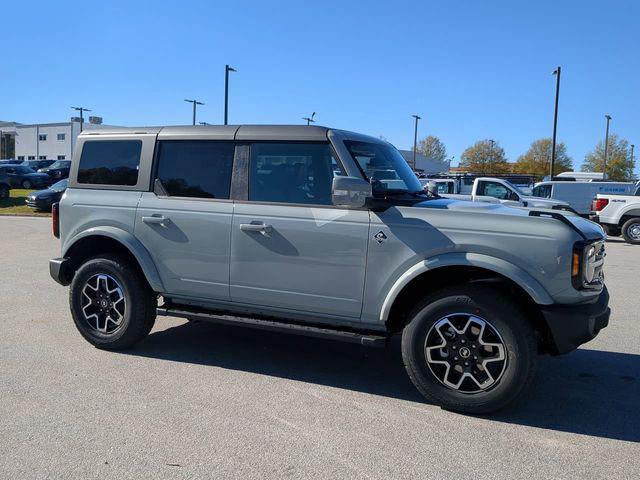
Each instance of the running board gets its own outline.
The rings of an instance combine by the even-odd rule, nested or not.
[[[163,307],[157,307],[157,315],[162,316],[168,316],[184,318],[191,320],[197,320],[220,324],[240,326],[256,329],[280,332],[303,336],[329,339],[371,347],[385,347],[388,336],[372,333],[365,333],[292,323],[261,319],[212,313],[199,309],[188,309],[182,306]]]

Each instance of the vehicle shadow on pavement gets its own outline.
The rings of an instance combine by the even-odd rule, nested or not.
[[[335,387],[414,402],[425,403],[424,399],[415,389],[405,373],[400,353],[399,337],[394,337],[387,349],[372,349],[333,341],[197,322],[184,324],[153,333],[136,347],[123,353],[166,360],[213,366]],[[554,430],[635,442],[640,442],[640,410],[637,403],[640,398],[640,355],[580,349],[563,357],[541,357],[535,382],[522,401],[507,410],[485,417],[490,420]]]

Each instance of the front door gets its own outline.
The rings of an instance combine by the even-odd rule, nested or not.
[[[229,198],[234,151],[234,142],[224,141],[163,140],[158,143],[157,161],[154,191],[142,193],[136,215],[135,235],[145,246],[153,258],[167,293],[182,296],[225,301],[229,301],[229,247],[233,208],[233,203]]]
[[[251,145],[248,187],[248,202],[236,202],[231,233],[230,293],[232,301],[293,311],[357,318],[361,315],[369,224],[369,212],[365,210],[351,210],[336,208],[331,205],[331,185],[333,176],[342,174],[342,170],[335,158],[328,143],[255,143]]]

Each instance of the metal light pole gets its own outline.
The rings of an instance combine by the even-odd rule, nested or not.
[[[490,144],[490,149],[489,168],[489,173],[493,173],[492,170],[492,166],[494,158],[493,159],[494,153],[493,155],[494,149],[494,147],[495,141],[492,139],[489,140]]]
[[[3,136],[4,134],[2,130],[0,130],[0,159],[4,159],[3,152]]]
[[[196,100],[185,99],[184,101],[190,103],[192,103],[193,108],[192,115],[192,125],[196,126],[196,106],[199,105],[203,105],[205,104]]]
[[[556,155],[556,140],[557,128],[558,110],[559,94],[560,86],[561,68],[559,65],[552,75],[556,75],[556,92],[555,99],[554,122],[553,126],[552,149],[552,153],[550,167],[550,180],[553,180],[554,170]]]
[[[416,119],[415,120],[414,137],[413,158],[413,169],[415,172],[416,168],[416,164],[417,144],[417,139],[418,121],[422,118],[416,114],[415,114],[411,116]]]
[[[91,110],[87,108],[81,107],[71,107],[72,109],[80,112],[80,132],[84,131],[83,130],[83,112],[91,112]]]
[[[227,64],[225,67],[225,87],[224,110],[224,125],[228,125],[228,92],[229,76],[229,72],[237,72],[237,70],[231,67]]]
[[[605,117],[607,121],[606,125],[605,144],[604,151],[603,176],[603,180],[606,179],[606,169],[608,157],[608,144],[609,128],[609,124],[612,117],[611,116],[607,114]]]
[[[631,144],[631,161],[632,165],[634,161],[634,149],[635,145],[633,144]]]
[[[302,117],[302,119],[307,121],[307,127],[308,125],[309,127],[310,123],[315,123],[314,117],[315,117],[316,112],[313,112],[311,116],[309,117]]]

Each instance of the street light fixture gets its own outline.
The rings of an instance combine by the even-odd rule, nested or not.
[[[415,172],[416,168],[416,164],[417,144],[417,138],[418,122],[422,117],[416,114],[415,114],[411,117],[415,118],[414,137],[413,158],[413,169]]]
[[[561,68],[559,65],[556,70],[552,74],[556,76],[556,91],[555,100],[554,121],[553,128],[552,147],[552,151],[550,167],[550,180],[553,180],[555,160],[556,158],[556,142],[557,126],[558,112],[559,94],[560,86]]]
[[[205,105],[205,104],[199,101],[195,100],[186,99],[183,101],[190,103],[192,103],[193,107],[192,120],[192,125],[196,126],[196,106],[199,105]]]
[[[227,64],[225,67],[225,87],[224,110],[224,125],[228,125],[228,94],[229,76],[229,72],[237,72],[237,70]]]
[[[606,125],[605,144],[604,151],[603,176],[603,180],[606,179],[606,169],[608,157],[608,143],[609,129],[609,125],[610,121],[612,118],[608,113],[605,117],[607,121]]]
[[[91,110],[87,108],[81,107],[71,107],[72,109],[80,112],[80,132],[84,131],[83,130],[83,119],[84,121],[83,113],[86,112],[91,112]]]
[[[302,119],[307,121],[307,127],[308,125],[309,127],[310,123],[315,123],[314,117],[315,117],[316,112],[313,112],[311,116],[309,117],[302,117]]]

